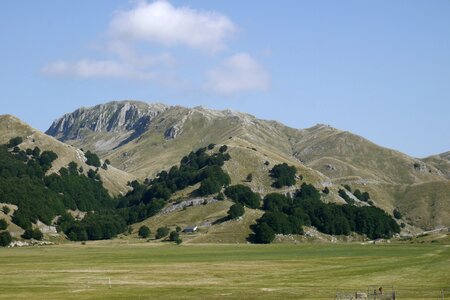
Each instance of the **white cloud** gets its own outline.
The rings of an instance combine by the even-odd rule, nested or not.
[[[137,4],[137,6],[130,10],[117,12],[110,24],[110,33],[113,38],[126,41],[147,41],[167,46],[182,45],[212,53],[220,50],[225,47],[225,40],[236,31],[236,27],[233,22],[223,15],[215,12],[194,10],[188,7],[175,7],[170,3],[166,1],[159,1],[148,3],[144,1]]]
[[[105,60],[104,61],[83,59],[75,62],[58,61],[50,63],[42,68],[42,73],[46,75],[75,77],[82,78],[121,78],[137,80],[150,80],[156,77],[152,73],[140,70],[133,66],[125,63]]]
[[[217,67],[208,72],[208,82],[206,88],[209,90],[222,94],[229,95],[244,91],[262,91],[267,89],[270,85],[270,74],[265,70],[263,66],[259,63],[247,53],[239,53],[225,60]]]

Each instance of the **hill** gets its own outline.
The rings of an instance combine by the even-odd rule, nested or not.
[[[56,153],[58,157],[53,163],[53,167],[47,172],[51,173],[56,172],[62,167],[66,167],[70,162],[74,161],[86,171],[92,168],[86,164],[86,159],[85,154],[81,150],[67,144],[61,142],[31,127],[14,116],[8,115],[0,115],[0,144],[5,144],[12,138],[19,136],[25,140],[19,146],[23,151],[28,148],[32,149],[37,146],[43,151],[50,150]],[[112,195],[117,195],[121,193],[125,193],[128,189],[127,182],[134,179],[135,177],[110,165],[107,170],[99,167],[99,173],[105,186]]]
[[[82,108],[65,115],[54,122],[46,133],[74,146],[98,152],[103,158],[107,158],[118,168],[134,175],[142,180],[153,177],[161,170],[177,164],[180,158],[194,149],[211,144],[226,144],[233,159],[226,162],[224,167],[230,174],[233,183],[243,182],[248,174],[252,172],[253,180],[244,184],[249,185],[253,190],[264,194],[273,191],[267,171],[274,164],[284,162],[295,166],[305,182],[313,183],[318,188],[329,187],[332,191],[327,201],[338,202],[344,201],[336,194],[344,183],[354,189],[368,191],[375,204],[389,212],[399,208],[408,222],[426,228],[442,225],[450,226],[450,188],[448,182],[449,160],[446,154],[421,160],[396,151],[379,146],[359,136],[324,125],[319,125],[301,130],[288,127],[278,122],[258,119],[251,115],[230,110],[216,111],[201,107],[189,108],[133,101],[109,102],[89,108]]]

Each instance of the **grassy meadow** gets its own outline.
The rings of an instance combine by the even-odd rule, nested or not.
[[[367,245],[351,244],[250,245],[186,244],[178,246],[166,243],[149,243],[127,240],[88,242],[85,246],[78,243],[40,247],[12,248],[0,248],[0,299],[200,299],[333,299],[337,291],[366,291],[368,285],[396,287],[398,299],[438,299],[441,288],[450,287],[450,246],[444,243]]]

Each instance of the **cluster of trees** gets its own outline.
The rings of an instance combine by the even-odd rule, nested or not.
[[[24,139],[18,137],[10,140],[8,144],[0,146],[0,201],[17,205],[19,208],[12,217],[12,221],[26,230],[24,238],[38,238],[40,233],[32,230],[32,224],[39,220],[49,225],[56,216],[60,216],[57,223],[57,229],[65,233],[71,240],[82,241],[86,240],[109,239],[126,230],[127,225],[140,221],[159,212],[173,193],[188,186],[200,183],[200,188],[194,192],[199,195],[208,195],[216,193],[222,198],[221,189],[230,184],[230,176],[220,168],[230,158],[225,145],[221,146],[218,153],[209,155],[206,151],[214,148],[213,144],[190,153],[181,160],[180,165],[159,173],[155,179],[147,181],[147,185],[142,185],[135,181],[129,184],[134,188],[125,196],[118,199],[112,199],[104,188],[96,171],[89,169],[86,176],[83,169],[74,162],[54,173],[46,176],[46,172],[52,167],[52,163],[57,157],[56,153],[49,151],[41,151],[38,147],[24,151],[18,147]],[[89,151],[85,153],[89,166],[100,167],[100,160],[95,153]],[[67,211],[68,209],[86,211],[88,212],[82,220],[75,220]],[[161,229],[155,235],[169,235]]]
[[[89,165],[96,167],[100,167],[101,165],[101,163],[99,157],[94,153],[90,151],[87,151],[85,154],[86,160],[86,164]]]
[[[177,226],[176,230],[170,232],[170,235],[169,232],[169,228],[165,227],[161,227],[157,229],[157,231],[155,235],[155,239],[160,239],[168,236],[169,234],[169,241],[175,242],[175,243],[179,244],[183,241],[182,240],[179,233],[181,230],[181,228]],[[139,228],[138,233],[138,235],[142,238],[146,238],[150,237],[151,232],[149,227],[145,225],[143,225]]]
[[[290,186],[295,185],[296,181],[295,178],[296,172],[296,168],[285,163],[281,163],[283,164],[278,164],[273,167],[270,171],[270,176],[275,179],[272,185],[272,186],[276,188],[280,188],[284,186]]]
[[[105,210],[92,212],[88,212],[82,220],[75,220],[71,215],[67,213],[60,217],[58,221],[59,228],[67,235],[70,240],[77,241],[93,240],[110,239],[114,237],[118,234],[123,232],[127,229],[126,223],[122,217],[113,210]]]
[[[46,172],[52,167],[52,163],[57,157],[56,153],[49,151],[42,151],[37,147],[23,151],[14,151],[10,146],[16,147],[21,143],[21,138],[14,138],[6,145],[0,145],[0,201],[17,205],[18,209],[11,218],[14,223],[26,230],[23,238],[33,238],[37,239],[40,235],[36,230],[32,231],[32,224],[39,220],[46,224],[50,225],[55,217],[60,215],[59,230],[63,230],[71,240],[101,239],[112,237],[125,230],[123,218],[114,211],[117,202],[111,198],[99,180],[85,176],[82,169],[75,162],[71,162],[67,168],[61,168],[58,174],[54,173],[46,176]],[[84,211],[92,211],[81,221],[75,220],[66,213],[67,209],[78,209]]]
[[[43,239],[43,233],[38,229],[37,228],[35,229],[27,228],[23,234],[22,233],[22,238],[26,239],[30,239],[41,240]]]
[[[259,194],[255,193],[247,186],[239,184],[231,186],[228,186],[224,191],[226,196],[235,202],[246,206],[250,208],[259,208],[260,206],[261,198]]]
[[[228,174],[222,170],[221,166],[230,158],[229,154],[224,152],[228,149],[224,146],[220,147],[219,152],[210,155],[206,152],[208,148],[201,148],[182,158],[179,166],[172,166],[169,171],[161,171],[154,179],[146,181],[148,186],[142,185],[137,182],[129,183],[134,189],[119,199],[118,207],[121,215],[125,218],[126,222],[130,224],[141,221],[159,212],[174,193],[187,187],[195,184],[200,183],[200,187],[193,194],[204,196],[219,193],[224,186],[228,186],[231,180]],[[210,145],[209,148],[215,148]]]
[[[344,185],[343,185],[346,190],[350,192],[359,200],[364,202],[368,202],[370,199],[370,194],[367,192],[362,192],[358,189],[355,189],[352,193],[352,190],[350,186],[346,184]],[[346,194],[344,190],[340,189],[339,191],[339,195],[347,201],[347,199],[342,195]]]
[[[261,218],[257,220],[257,224],[252,227],[254,234],[250,237],[254,242],[261,243],[270,243],[273,239],[276,233],[287,234],[300,234],[303,232],[302,225],[314,226],[320,231],[327,234],[338,235],[347,235],[353,232],[364,234],[371,239],[382,238],[389,238],[395,233],[401,232],[398,224],[387,213],[380,209],[375,207],[358,207],[351,205],[340,205],[323,203],[320,199],[320,192],[312,185],[303,183],[300,189],[296,193],[293,198],[283,195],[275,193],[267,195],[264,199],[263,208],[266,212]]]
[[[62,197],[45,185],[44,180],[46,171],[52,167],[51,163],[58,157],[53,151],[45,151],[41,153],[39,148],[23,150],[18,152],[10,151],[9,146],[16,145],[22,139],[14,138],[6,145],[0,145],[0,202],[15,204],[20,208],[12,216],[12,221],[24,229],[31,228],[31,223],[35,222],[39,219],[49,225],[54,217],[64,211],[64,205],[62,201]]]

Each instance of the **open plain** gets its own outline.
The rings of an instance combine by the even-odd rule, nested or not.
[[[447,238],[437,243],[360,245],[356,244],[308,244],[288,245],[284,244],[254,245],[183,244],[179,246],[171,244],[117,239],[112,241],[88,242],[84,245],[77,243],[50,246],[0,249],[0,299],[190,299],[333,299],[338,291],[354,292],[359,291],[366,292],[368,286],[394,286],[397,292],[397,299],[439,299],[441,289],[450,287],[450,247]]]

